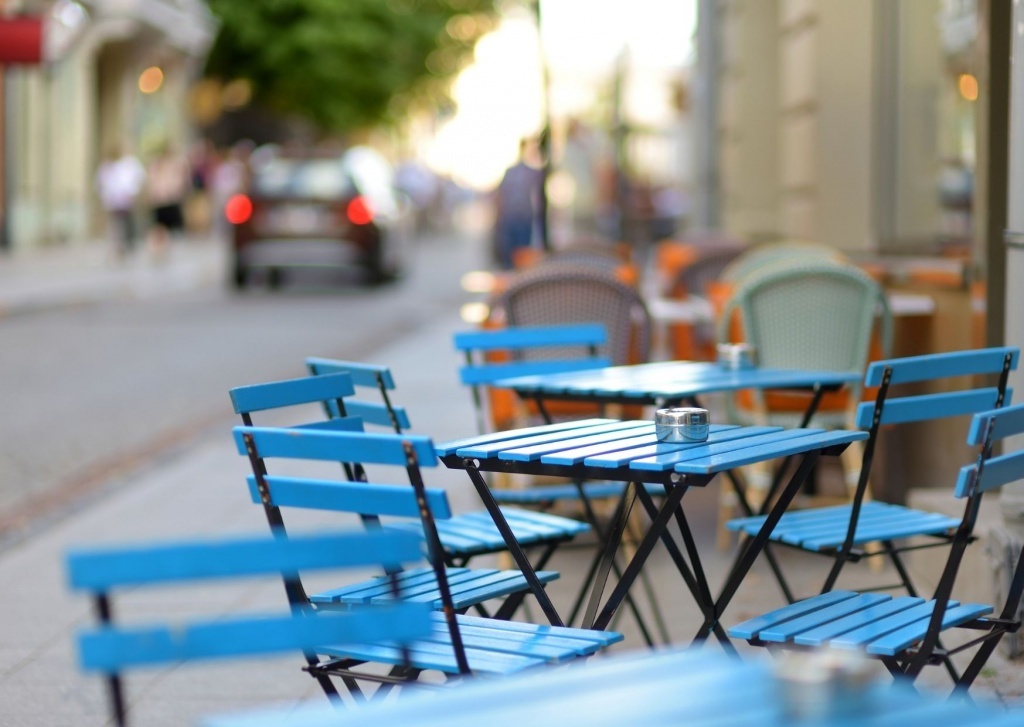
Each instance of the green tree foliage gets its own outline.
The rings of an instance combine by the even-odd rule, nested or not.
[[[222,26],[207,61],[206,77],[228,81],[245,78],[252,84],[252,102],[281,114],[306,118],[325,132],[345,133],[394,121],[416,104],[446,102],[449,79],[468,61],[477,38],[492,27],[495,0],[208,0]]]

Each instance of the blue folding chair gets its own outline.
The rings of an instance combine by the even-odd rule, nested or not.
[[[292,507],[368,514],[376,518],[419,514],[431,572],[419,588],[411,578],[400,578],[402,598],[424,601],[441,609],[432,615],[436,628],[430,636],[408,646],[405,660],[397,649],[377,646],[339,648],[328,652],[335,659],[323,669],[348,680],[379,679],[356,668],[367,662],[398,665],[408,660],[405,678],[415,678],[421,671],[436,670],[446,675],[507,674],[546,664],[563,663],[592,654],[623,639],[617,632],[567,628],[562,625],[544,590],[544,583],[531,572],[525,575],[531,590],[553,626],[470,616],[458,612],[468,604],[459,602],[451,591],[463,576],[445,567],[443,551],[434,518],[451,516],[445,490],[425,488],[420,467],[437,467],[432,440],[423,436],[337,431],[299,428],[283,429],[239,427],[234,430],[238,451],[260,461],[270,458],[332,462],[349,461],[401,468],[409,485],[271,476],[257,469],[249,481],[252,498],[274,508]],[[394,598],[390,589],[378,587],[393,579],[383,577],[379,581],[346,586],[308,598],[318,609],[380,602]],[[302,587],[291,590],[290,597],[302,593]],[[490,590],[485,582],[480,590]]]
[[[1018,366],[1019,350],[1015,346],[932,354],[880,361],[870,364],[865,377],[865,387],[878,387],[874,402],[861,402],[857,412],[857,426],[870,432],[864,448],[858,484],[849,504],[787,512],[770,535],[770,542],[832,557],[834,562],[821,591],[832,590],[845,564],[869,557],[887,557],[892,563],[903,587],[912,596],[918,595],[900,555],[906,550],[950,544],[960,521],[956,518],[879,501],[867,501],[870,472],[875,451],[884,430],[890,434],[904,425],[970,415],[1008,404],[1013,392],[1007,390],[1007,374]],[[727,527],[751,537],[759,531],[764,515],[735,519],[727,523]],[[903,385],[933,384],[939,382],[945,389],[926,394],[897,388]],[[795,599],[781,571],[772,565],[787,601]],[[996,385],[972,383],[981,377],[997,378]],[[926,543],[902,544],[907,537],[923,537]],[[865,547],[870,543],[879,545],[872,550]],[[952,388],[963,381],[962,388]]]
[[[393,375],[387,366],[321,358],[306,358],[306,364],[311,374],[318,375],[349,373],[357,393],[362,389],[375,389],[380,398],[380,403],[344,397],[344,415],[358,415],[365,423],[386,427],[398,433],[411,429],[406,408],[392,405],[388,392],[395,389]],[[521,508],[505,507],[502,511],[520,544],[527,548],[537,548],[541,550],[534,563],[535,568],[543,568],[558,547],[589,531],[591,527],[577,520]],[[457,566],[466,565],[473,556],[505,551],[504,542],[485,510],[455,516],[437,524],[449,564]],[[324,402],[325,413],[330,417],[343,416],[333,398]]]
[[[436,529],[440,532],[444,561],[450,568],[454,598],[460,609],[473,608],[482,615],[491,615],[484,602],[494,599],[505,599],[493,616],[509,619],[527,594],[528,584],[520,571],[467,567],[468,560],[476,556],[506,551],[506,543],[486,511],[455,515],[448,512]],[[308,429],[344,430],[362,430],[362,418],[349,416],[353,386],[351,376],[345,372],[238,387],[229,390],[233,406],[246,425],[251,425],[253,412],[311,404],[322,404],[335,418],[298,426]],[[585,524],[541,513],[524,512],[521,516],[511,512],[524,543],[544,547],[544,552],[537,562],[541,568],[557,546],[587,529]],[[363,402],[355,409],[379,422],[395,420],[401,422],[404,414],[373,402]],[[284,530],[284,518],[280,508],[262,500],[268,523],[273,530]],[[339,461],[350,481],[366,480],[363,462]],[[421,525],[413,510],[401,521],[389,522],[388,527],[421,532]],[[420,568],[402,576],[418,583],[431,578],[429,568]],[[248,453],[254,474],[267,472],[265,461]],[[540,570],[537,576],[546,583],[558,578],[557,572]],[[378,524],[372,513],[360,512],[363,522],[368,525]],[[438,608],[442,604],[436,586],[431,598]]]
[[[82,548],[71,551],[65,560],[70,587],[93,597],[99,624],[80,631],[77,641],[80,668],[106,677],[111,708],[117,726],[128,723],[128,707],[121,675],[128,670],[190,661],[245,657],[292,651],[305,656],[307,667],[331,700],[341,698],[329,677],[319,672],[318,650],[326,643],[334,651],[346,644],[382,642],[402,652],[403,644],[428,636],[434,628],[428,605],[394,599],[377,607],[334,612],[314,612],[307,604],[293,603],[291,613],[284,610],[270,614],[216,613],[203,620],[125,625],[115,620],[112,605],[114,592],[135,591],[142,587],[209,582],[271,575],[291,580],[300,572],[396,565],[422,561],[421,540],[407,533],[323,533],[295,538],[244,537]]]
[[[409,430],[411,426],[408,414],[405,408],[391,404],[389,392],[395,390],[395,382],[389,367],[381,365],[318,357],[307,357],[305,361],[308,372],[313,376],[339,373],[348,374],[356,391],[360,389],[375,389],[381,399],[381,403],[352,398],[345,399],[344,415],[333,400],[327,400],[323,402],[325,414],[329,418],[344,416],[357,416],[363,419],[364,423],[389,428],[397,433]]]
[[[978,647],[961,676],[953,673],[955,694],[965,695],[1003,635],[1019,630],[1021,597],[1024,592],[1024,553],[1018,558],[1001,611],[995,617],[993,605],[959,602],[951,597],[965,551],[972,538],[983,494],[1024,478],[1024,449],[1012,449],[1004,455],[992,455],[992,444],[1001,441],[1010,446],[1008,438],[1024,433],[1024,404],[974,414],[966,442],[980,451],[975,462],[960,468],[953,495],[965,500],[964,513],[950,542],[949,554],[931,601],[911,595],[894,597],[888,594],[834,590],[792,604],[728,628],[730,637],[746,639],[752,645],[796,648],[823,647],[861,651],[879,659],[898,680],[914,681],[926,665],[948,663],[954,654]],[[939,637],[956,629],[966,629],[977,636],[954,648],[943,648]]]

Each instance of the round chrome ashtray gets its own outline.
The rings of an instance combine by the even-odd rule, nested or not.
[[[716,348],[717,352],[717,361],[723,368],[734,370],[747,369],[755,366],[756,358],[756,348],[750,344],[744,343],[736,343],[734,344],[718,344]]]
[[[670,442],[693,442],[706,441],[709,433],[709,413],[707,409],[692,407],[658,409],[655,414],[656,437],[659,441]]]

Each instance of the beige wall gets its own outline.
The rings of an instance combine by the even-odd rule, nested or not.
[[[938,165],[936,120],[941,64],[937,27],[938,0],[891,5],[843,0],[733,0],[722,3],[721,132],[722,219],[725,229],[756,238],[787,237],[819,240],[851,252],[875,252],[881,240],[934,238],[938,216],[936,188]],[[886,36],[897,50],[890,63],[878,45]]]
[[[752,239],[775,236],[779,226],[778,145],[778,30],[777,23],[778,3],[774,0],[759,0],[754,2],[734,2],[723,8],[720,129],[721,199],[723,217],[732,231]]]

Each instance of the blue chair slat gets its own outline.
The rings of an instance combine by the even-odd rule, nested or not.
[[[508,328],[491,329],[484,331],[468,331],[456,333],[453,338],[455,349],[462,351],[472,350],[485,351],[551,345],[599,345],[607,342],[607,335],[604,324],[598,323],[578,324],[543,326],[519,326]]]
[[[593,357],[585,359],[548,359],[519,362],[510,362],[490,363],[486,365],[467,365],[459,368],[460,382],[467,385],[475,385],[492,383],[500,380],[516,378],[529,375],[548,374],[604,368],[611,365],[611,360],[605,357]]]
[[[316,593],[309,596],[309,601],[319,607],[334,605],[368,604],[393,599],[392,587],[388,576],[380,576],[360,581],[356,583]],[[419,596],[417,600],[431,602],[436,596],[436,575],[430,566],[406,569],[397,575],[403,598],[411,600],[413,595]],[[452,578],[456,578],[468,569],[462,568],[454,568],[449,571]],[[429,593],[430,588],[434,589],[435,593]],[[422,597],[426,589],[427,597]]]
[[[382,365],[351,361],[317,357],[307,357],[305,361],[308,370],[313,374],[319,376],[328,374],[345,373],[349,374],[355,386],[372,388],[382,384],[386,390],[394,390],[396,387],[389,367]]]
[[[1024,411],[1017,407],[1012,407],[993,412],[993,416],[975,418],[970,428],[968,436],[968,444],[976,446],[982,444],[991,430],[994,442],[1013,435],[1024,433]],[[996,423],[992,427],[992,422]]]
[[[847,630],[839,636],[829,639],[827,643],[835,648],[858,649],[866,648],[867,644],[897,630],[918,622],[925,622],[934,609],[934,602],[913,603],[917,600],[910,597],[900,597],[892,600],[897,604],[906,603],[910,607],[894,611],[889,615],[876,619],[866,619],[854,628]],[[955,608],[960,603],[951,600],[948,604],[949,609]],[[810,643],[807,645],[823,645],[823,643],[814,644]],[[922,634],[924,630],[924,624],[922,624]]]
[[[520,544],[526,546],[555,537],[571,537],[586,532],[590,529],[586,524],[576,521],[568,532],[563,518],[544,513],[507,508],[502,511]],[[493,542],[495,547],[504,542],[497,528],[486,512],[479,511],[471,513],[467,513],[454,522],[438,522],[439,529],[446,538],[465,537],[468,547],[473,543]]]
[[[490,569],[450,568],[446,570],[454,607],[460,610],[470,607],[481,601],[504,596],[524,590],[526,586],[525,578],[517,571],[501,571]],[[387,577],[381,577],[309,595],[309,600],[320,607],[335,606],[347,607],[358,604],[377,604],[393,601],[395,597]],[[442,600],[435,573],[430,567],[404,571],[397,576],[402,599],[427,604],[436,609],[442,608]],[[549,583],[559,578],[558,571],[537,571],[537,577],[543,583]]]
[[[506,596],[526,590],[528,586],[526,579],[520,572],[510,570],[498,571],[493,574],[475,569],[469,572],[474,576],[450,585],[452,593],[453,607],[457,610],[463,610],[483,601]],[[543,585],[558,579],[561,575],[555,571],[536,571],[536,576]],[[438,609],[443,605],[438,598],[434,603]],[[425,599],[431,595],[425,592],[421,597]]]
[[[355,390],[351,378],[348,374],[332,374],[319,377],[309,377],[236,387],[229,392],[235,413],[263,411],[306,403],[319,403],[326,400],[353,395]]]
[[[360,462],[364,464],[374,464],[406,466],[407,458],[403,445],[406,441],[412,446],[420,467],[431,467],[438,466],[433,445],[429,437],[418,435],[403,435],[399,437],[392,435],[368,433],[327,432],[251,427],[237,427],[233,430],[239,454],[246,454],[245,435],[251,435],[256,441],[258,449],[262,457],[283,457],[327,461]]]
[[[730,627],[727,632],[730,637],[752,640],[759,637],[760,631],[784,622],[827,607],[839,602],[856,597],[856,593],[848,591],[832,591],[811,599],[806,599],[766,613]]]
[[[403,430],[409,429],[411,425],[407,411],[404,407],[396,406],[389,408],[382,404],[357,400],[348,400],[344,401],[345,409],[345,415],[360,417],[368,423],[385,427],[392,427],[392,413]],[[332,416],[340,416],[335,402],[328,401]]]
[[[931,354],[870,363],[865,376],[865,385],[871,387],[877,386],[881,383],[884,371],[887,366],[892,369],[892,384],[909,383],[958,376],[989,374],[1000,369],[1007,353],[1012,353],[1012,361],[1011,368],[1017,368],[1020,350],[1015,347],[997,347],[986,349],[960,351]]]
[[[384,487],[357,482],[348,482],[267,475],[265,479],[270,493],[270,504],[280,507],[293,507],[342,512],[369,513],[392,516],[417,518],[419,514],[419,507],[414,494],[408,486]],[[438,519],[448,518],[452,515],[446,491],[429,487],[425,492],[428,504]],[[253,502],[259,504],[262,500],[254,475],[248,475],[250,495]]]
[[[466,655],[471,669],[475,674],[492,675],[504,675],[517,673],[532,668],[543,666],[546,663],[542,659],[498,652],[467,648]],[[417,668],[425,670],[434,670],[449,674],[457,674],[459,670],[449,643],[415,642],[410,645],[409,662]],[[402,652],[397,648],[384,645],[371,644],[334,650],[327,646],[326,654],[331,656],[352,658],[386,664],[397,664],[401,662]]]
[[[447,441],[436,446],[436,453],[438,457],[445,457],[471,447],[480,447],[517,439],[524,432],[528,431],[540,434],[562,432],[600,425],[617,423],[617,420],[602,418],[593,418],[568,422],[561,422],[539,427],[531,427],[515,430],[510,430]]]
[[[335,418],[296,425],[292,428],[318,431],[337,431],[360,432],[364,431],[363,421],[360,417],[352,416],[341,418]]]
[[[990,409],[996,406],[999,394],[998,388],[992,387],[983,389],[919,395],[911,397],[895,397],[886,399],[880,424],[899,424],[960,416]],[[875,402],[862,402],[858,407],[856,419],[857,426],[863,429],[870,429],[876,406]],[[1013,391],[1007,390],[1007,401]]]
[[[345,614],[325,614],[312,618],[297,618],[293,616],[251,617],[182,625],[116,628],[104,628],[79,635],[80,666],[83,670],[113,673],[125,668],[190,660],[203,660],[309,649],[325,644],[353,642],[363,639],[370,633],[386,633],[398,643],[425,637],[424,616],[430,610],[425,604],[410,603],[393,603],[373,610],[351,611]]]
[[[805,624],[803,628],[785,636],[780,632],[763,632],[765,640],[782,642],[789,638],[795,643],[807,646],[835,645],[836,647],[857,648],[864,642],[885,633],[887,629],[898,628],[900,624],[914,622],[927,608],[923,599],[915,597],[892,598],[887,596],[885,600],[869,607],[851,611],[847,614],[838,614],[832,619],[824,619],[818,622]]]
[[[562,663],[571,659],[592,654],[600,649],[621,641],[622,635],[594,630],[547,626],[466,616],[458,616],[459,628],[465,642],[470,665],[475,672],[489,674],[510,674],[547,663]],[[410,644],[412,665],[425,669],[438,669],[447,673],[458,672],[452,654],[451,639],[441,615],[433,612],[434,630],[430,636]],[[356,658],[369,658],[386,663],[393,659],[396,664],[400,656],[399,650],[377,645],[344,648],[336,652],[329,651],[325,653]]]
[[[902,506],[873,501],[863,504],[853,542],[859,544],[920,534],[936,534],[948,533],[959,525],[959,519],[935,513],[917,511]],[[772,534],[773,539],[793,545],[798,545],[810,550],[820,550],[839,547],[843,543],[850,514],[848,505],[794,512],[778,524]],[[765,515],[732,520],[728,524],[729,529],[754,535],[759,531],[765,520]]]
[[[396,564],[421,560],[420,541],[412,536],[380,533],[353,533],[349,534],[311,535],[284,541],[261,538],[243,538],[120,547],[82,548],[69,553],[66,559],[69,584],[72,589],[100,592],[119,587],[178,581],[250,576],[277,573],[289,568],[296,570],[366,566],[384,562]]]
[[[866,649],[869,654],[885,656],[893,656],[921,641],[927,632],[928,618],[923,618],[917,622],[901,629],[892,632],[881,638],[873,640],[867,645]],[[942,629],[948,629],[974,620],[978,618],[992,613],[993,609],[990,605],[969,603],[957,605],[951,601],[943,616],[942,622]]]
[[[1024,452],[1014,452],[989,459],[986,464],[979,480],[976,476],[976,466],[962,468],[955,493],[959,497],[967,497],[967,482],[977,479],[975,485],[979,493],[986,492],[1021,479],[1024,468]],[[964,485],[960,486],[963,478]],[[969,474],[963,470],[970,470]]]
[[[807,614],[770,628],[762,630],[760,636],[764,641],[784,642],[791,639],[796,643],[806,644],[821,643],[825,640],[846,633],[865,623],[884,616],[888,616],[910,607],[911,603],[900,603],[900,599],[894,600],[889,594],[879,593],[862,593],[838,603],[815,610]],[[917,603],[924,603],[924,598],[908,599]]]

